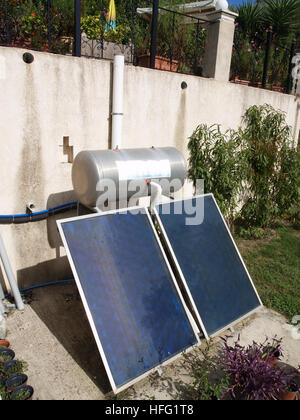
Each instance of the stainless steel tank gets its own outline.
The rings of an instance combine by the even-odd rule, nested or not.
[[[88,207],[96,207],[97,201],[107,186],[113,183],[116,193],[116,200],[124,200],[126,195],[128,199],[133,196],[140,197],[149,195],[149,188],[145,180],[159,180],[164,194],[168,195],[170,192],[170,182],[173,191],[178,191],[183,185],[185,181],[187,172],[185,159],[181,153],[175,148],[169,147],[163,148],[150,148],[92,151],[82,151],[76,157],[73,164],[72,173],[72,180],[75,193],[80,203]]]

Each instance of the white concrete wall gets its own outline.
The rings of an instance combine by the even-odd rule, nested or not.
[[[25,204],[32,200],[41,210],[71,201],[75,198],[72,192],[71,167],[63,153],[63,136],[70,136],[70,144],[74,146],[74,155],[84,149],[107,149],[109,144],[110,128],[112,64],[107,61],[70,57],[34,52],[35,61],[31,64],[25,64],[22,59],[24,50],[0,47],[0,214],[25,213]],[[288,122],[293,128],[294,137],[298,137],[300,122],[298,104],[293,96],[202,78],[130,66],[126,66],[125,74],[123,147],[175,146],[188,158],[187,147],[188,138],[200,123],[220,123],[224,129],[239,127],[244,112],[250,105],[268,103],[286,112]],[[70,275],[63,248],[59,244],[54,217],[46,221],[22,225],[0,225],[0,232],[6,244],[13,268],[17,275],[21,287],[44,281],[60,279]],[[183,80],[189,85],[186,90],[180,89]]]

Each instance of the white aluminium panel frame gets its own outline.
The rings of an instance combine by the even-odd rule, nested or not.
[[[184,351],[186,354],[201,344],[200,337],[200,332],[196,323],[185,302],[178,285],[164,250],[163,248],[147,207],[143,206],[135,206],[135,207],[113,210],[101,213],[92,214],[70,218],[57,220],[58,229],[61,236],[74,277],[78,289],[97,345],[99,351],[113,391],[116,394],[121,392],[133,385],[150,374],[156,371],[161,367],[175,361],[182,353],[176,355],[139,376],[119,387],[116,385],[111,371],[93,319],[93,317],[83,291],[78,274],[63,231],[62,224],[85,219],[100,217],[104,217],[108,215],[133,211],[139,211],[141,210],[146,214],[155,237],[160,249],[174,285],[191,326],[197,340],[197,343]]]
[[[263,305],[256,288],[245,264],[237,246],[234,240],[227,224],[223,216],[213,194],[209,192],[208,194],[196,195],[190,198],[182,198],[173,200],[169,203],[162,203],[155,206],[154,211],[155,217],[157,221],[161,231],[163,237],[166,243],[172,259],[175,265],[180,277],[191,303],[194,312],[197,320],[202,330],[207,341],[223,332],[228,329],[232,327],[239,322],[243,320],[260,309]],[[193,199],[202,198],[208,197],[208,195],[212,197],[228,233],[231,240],[253,288],[260,304],[258,307],[217,331],[209,336],[207,332],[190,290],[187,282],[174,252],[171,244],[167,234],[165,230],[156,207],[160,205],[167,205],[176,202],[180,202],[188,201]]]

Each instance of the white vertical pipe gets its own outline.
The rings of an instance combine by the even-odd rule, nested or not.
[[[11,290],[15,300],[16,305],[19,310],[24,310],[24,304],[22,300],[21,296],[15,277],[11,267],[7,253],[1,236],[0,237],[0,255],[7,278],[10,284]]]
[[[123,101],[124,79],[124,65],[125,67],[124,55],[118,54],[114,56],[113,75],[113,88],[112,111],[112,149],[122,148],[122,137],[123,115]]]
[[[0,300],[0,321],[1,323],[2,315],[3,314],[5,313],[5,308],[3,303],[1,299]]]
[[[5,310],[2,300],[3,300],[5,296],[4,295],[3,289],[0,281],[0,315],[5,312]]]
[[[155,207],[156,206],[161,203],[162,192],[162,188],[158,183],[151,181],[150,183],[151,193],[150,206],[151,212],[153,212]]]
[[[4,295],[3,289],[0,281],[0,301],[4,299],[5,296]]]

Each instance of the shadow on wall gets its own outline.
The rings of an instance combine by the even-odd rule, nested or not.
[[[49,244],[52,249],[56,249],[56,255],[58,259],[60,256],[60,247],[64,247],[58,230],[56,221],[58,220],[76,216],[77,214],[76,210],[71,210],[73,211],[69,211],[52,216],[47,219],[47,235]],[[53,208],[60,205],[72,202],[77,201],[77,199],[73,190],[69,190],[71,191],[67,191],[50,195],[47,202],[47,208]]]
[[[68,257],[64,256],[43,262],[33,266],[22,269],[17,271],[17,279],[20,290],[21,289],[45,283],[53,281],[69,279],[73,278],[72,272],[67,258]]]
[[[175,146],[184,156],[185,143],[186,120],[187,103],[186,105],[187,100],[186,95],[186,90],[181,91],[181,95],[179,107],[177,113],[175,131]]]
[[[62,244],[56,223],[56,220],[69,217],[73,217],[77,215],[76,210],[72,210],[54,216],[50,216],[46,221],[32,222],[41,226],[39,228],[35,233],[34,239],[37,247],[39,240],[47,250],[47,241],[51,249],[56,249],[56,258],[47,260],[37,264],[17,271],[17,278],[18,284],[21,289],[43,283],[59,280],[73,278],[68,260],[64,252],[61,256],[61,250]],[[47,209],[51,208],[70,202],[76,201],[73,190],[50,195],[47,202]],[[45,234],[46,238],[38,238],[37,235],[44,235]],[[46,233],[43,226],[44,224],[46,227]],[[29,228],[32,224],[27,225]]]

